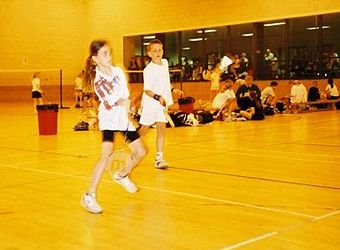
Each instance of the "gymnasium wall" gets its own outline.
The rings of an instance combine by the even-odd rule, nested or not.
[[[0,71],[6,70],[57,69],[63,68],[64,82],[73,82],[76,76],[84,65],[84,51],[87,47],[86,39],[87,29],[87,15],[86,0],[21,0],[1,0],[0,5]],[[27,85],[31,86],[30,76],[27,83],[26,77],[18,79],[12,79],[6,82],[3,78],[6,78],[6,72],[0,72],[0,86],[17,85]]]
[[[276,1],[261,0],[245,1],[236,1],[226,0],[222,1],[210,0],[174,0],[170,1],[158,0],[147,1],[143,0],[121,1],[94,0],[88,2],[88,17],[89,25],[88,36],[89,40],[95,39],[99,37],[108,39],[112,44],[114,56],[117,63],[122,65],[123,59],[123,36],[174,31],[206,27],[211,27],[278,19],[336,12],[340,12],[340,1],[336,0],[302,0],[298,1],[294,0]]]
[[[295,1],[291,0],[279,1],[258,0],[237,2],[228,0],[221,1],[211,0],[174,0],[170,1],[158,0],[133,0],[129,1],[121,0],[24,0],[1,0],[0,5],[0,70],[17,69],[27,70],[34,69],[63,69],[64,96],[68,99],[72,99],[73,83],[74,79],[84,64],[88,50],[88,46],[91,40],[101,38],[109,40],[112,46],[115,64],[123,65],[123,36],[174,31],[189,29],[247,23],[257,21],[340,12],[340,0],[305,0]],[[21,99],[24,94],[29,101],[30,89],[30,74],[23,79],[7,81],[2,79],[0,74],[0,93],[0,102]],[[51,85],[46,92],[48,100],[54,101],[58,100],[59,87],[45,77],[42,85]]]

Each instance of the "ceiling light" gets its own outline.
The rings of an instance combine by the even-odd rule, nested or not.
[[[182,50],[190,50],[190,47],[183,47]]]
[[[144,42],[143,45],[146,46],[150,43],[148,42]]]
[[[264,24],[264,27],[268,27],[277,26],[285,25],[285,22],[277,22],[273,23],[270,23]]]
[[[253,36],[253,33],[244,33],[240,35],[244,37],[249,37]]]
[[[148,36],[144,36],[143,39],[154,39],[157,37],[154,35],[150,35]]]
[[[204,38],[192,38],[188,40],[192,42],[202,41],[203,39]],[[206,38],[203,40],[207,40],[207,38]]]
[[[315,26],[313,27],[307,27],[306,30],[317,30],[321,27]],[[328,29],[332,26],[322,26],[322,29]]]
[[[213,33],[218,31],[215,29],[207,29],[205,30],[204,31],[204,33]],[[197,33],[203,33],[203,32],[202,30],[198,30]]]

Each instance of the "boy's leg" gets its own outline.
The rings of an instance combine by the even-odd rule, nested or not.
[[[156,122],[157,139],[156,140],[156,150],[157,150],[155,162],[155,167],[158,168],[162,169],[167,167],[169,166],[166,162],[163,157],[163,153],[165,141],[165,137],[166,123],[162,122]]]

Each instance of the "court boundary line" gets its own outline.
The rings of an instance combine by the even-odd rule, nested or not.
[[[300,222],[296,225],[291,225],[283,229],[263,234],[222,248],[219,250],[231,250],[239,248],[265,239],[270,238],[283,232],[289,231],[303,226],[309,223],[312,223],[340,214],[340,210],[336,210],[319,216],[314,216],[302,213],[293,212],[285,210],[272,208],[244,203],[210,197],[209,196],[193,194],[189,193],[151,187],[143,185],[139,185],[139,187],[149,190],[188,197],[195,199],[207,200],[226,204],[230,204],[239,206],[249,208],[265,211],[276,213],[281,213],[305,218],[308,221],[304,222]],[[54,171],[35,169],[37,168],[24,168],[2,164],[0,164],[1,167],[5,167],[17,170],[17,169],[29,171],[55,175],[62,177],[81,179],[88,179],[88,177],[84,176],[84,173],[74,174],[69,174],[54,172]],[[108,183],[112,184],[113,182],[109,180],[103,179],[102,182]]]
[[[187,197],[203,200],[218,202],[223,204],[227,204],[234,205],[242,207],[251,208],[264,211],[269,211],[269,212],[285,214],[295,216],[301,217],[309,219],[314,219],[318,218],[317,216],[296,212],[262,206],[245,203],[234,201],[216,198],[211,197],[203,195],[194,194],[183,192],[164,189],[151,187],[143,185],[137,185],[140,187],[149,190],[155,191],[162,192],[175,195]],[[83,173],[79,173],[79,175],[75,174],[70,174],[60,173],[52,171],[47,170],[43,170],[32,168],[24,168],[13,166],[2,164],[0,164],[0,167],[5,167],[15,169],[20,169],[20,171],[29,171],[48,174],[55,175],[63,177],[83,179],[88,179],[88,177],[83,175]],[[113,183],[112,181],[107,180],[103,179],[102,182]],[[3,187],[3,189],[7,187]]]
[[[320,220],[326,219],[335,215],[340,214],[340,210],[336,210],[317,217],[306,222],[301,222],[284,228],[280,230],[275,231],[257,236],[244,241],[239,242],[235,244],[219,249],[222,250],[229,250],[236,249],[243,246],[248,245],[252,243],[272,237],[281,233],[290,231],[304,226],[308,224],[311,224],[317,221],[322,221]]]
[[[228,246],[221,249],[219,250],[230,250],[234,249],[247,245],[273,236],[279,234],[279,232],[278,231],[274,231],[272,232],[260,235],[256,237],[248,239],[249,240],[242,241],[233,245]]]
[[[288,181],[276,179],[272,179],[268,178],[244,175],[230,173],[226,172],[227,173],[220,172],[210,171],[199,169],[186,168],[178,167],[169,167],[169,169],[174,169],[188,171],[199,172],[211,174],[216,175],[222,175],[240,178],[255,180],[265,181],[279,183],[285,184],[289,184],[301,186],[312,187],[324,189],[339,190],[340,190],[340,187],[326,186],[314,184],[298,182]]]

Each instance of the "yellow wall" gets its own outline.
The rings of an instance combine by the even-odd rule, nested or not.
[[[162,32],[174,31],[197,28],[219,26],[241,23],[247,23],[257,21],[272,20],[293,17],[330,13],[340,11],[340,1],[336,0],[284,0],[280,1],[266,0],[249,0],[241,1],[219,0],[173,0],[169,1],[161,0],[142,0],[120,1],[95,0],[88,3],[89,13],[89,31],[88,36],[90,40],[100,37],[107,38],[112,44],[116,61],[121,65],[123,60],[123,36]]]
[[[72,84],[75,77],[84,64],[90,41],[94,39],[103,38],[109,40],[113,48],[115,62],[122,65],[123,59],[123,37],[127,35],[133,35],[160,32],[164,32],[206,27],[219,26],[230,24],[267,20],[336,12],[340,12],[340,1],[336,0],[285,0],[279,1],[257,0],[246,0],[241,2],[225,0],[92,0],[1,0],[0,4],[0,69],[20,69],[63,68],[64,74],[64,83]],[[0,86],[5,83],[0,82]]]
[[[13,69],[17,70],[44,69],[63,69],[65,82],[72,82],[84,64],[84,49],[88,46],[85,43],[87,29],[86,7],[85,0],[81,1],[61,0],[1,0],[0,5],[0,70]],[[9,83],[5,83],[1,82],[0,84],[17,84],[14,80]],[[31,84],[30,82],[24,83],[20,84]],[[5,75],[1,72],[0,75]]]

